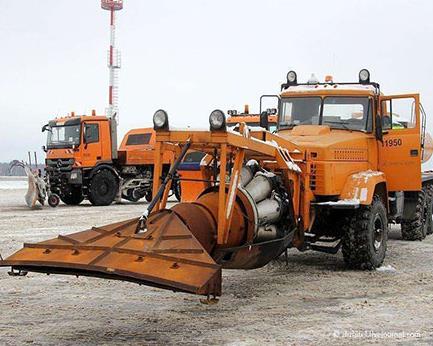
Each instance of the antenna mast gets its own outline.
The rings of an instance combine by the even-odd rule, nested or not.
[[[121,58],[120,51],[116,48],[115,44],[116,40],[115,29],[116,29],[115,22],[115,12],[121,10],[123,7],[123,0],[101,0],[101,5],[102,9],[110,11],[110,45],[108,53],[109,82],[109,103],[108,107],[106,111],[107,116],[113,119],[117,124],[118,108],[118,74],[121,64]]]

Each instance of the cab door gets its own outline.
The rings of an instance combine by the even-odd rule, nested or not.
[[[382,119],[383,139],[382,143],[378,142],[379,148],[379,170],[385,173],[387,181],[388,191],[417,191],[421,190],[421,134],[420,113],[419,94],[406,94],[404,95],[398,95],[384,96],[380,98],[380,108]]]
[[[102,149],[100,137],[100,123],[90,121],[83,124],[83,146],[82,165],[85,167],[91,167],[95,166],[98,162],[102,160]]]

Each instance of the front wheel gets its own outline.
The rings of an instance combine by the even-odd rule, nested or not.
[[[106,169],[104,169],[99,171],[92,177],[89,189],[88,196],[89,201],[94,205],[99,206],[103,206],[110,205],[114,200],[117,194],[119,188],[117,179],[112,172]]]
[[[81,187],[70,186],[69,188],[64,191],[60,193],[60,198],[62,202],[68,205],[79,205],[84,199],[84,195],[83,197]]]
[[[372,204],[368,206],[362,206],[353,213],[348,219],[346,224],[343,229],[344,231],[342,242],[342,250],[344,259],[347,265],[352,268],[363,269],[367,269],[371,270],[381,266],[384,260],[386,254],[388,234],[388,221],[385,207],[380,197],[375,194]]]

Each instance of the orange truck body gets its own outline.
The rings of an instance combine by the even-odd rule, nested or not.
[[[85,198],[89,199],[94,205],[106,205],[117,199],[124,198],[134,202],[145,196],[149,201],[151,197],[155,138],[155,131],[151,128],[142,128],[130,130],[124,137],[119,148],[116,148],[117,136],[115,121],[105,116],[91,115],[71,116],[56,118],[48,123],[44,128],[49,130],[48,140],[46,148],[46,170],[51,192],[58,194],[65,204],[78,204]],[[163,155],[164,173],[168,170],[173,156],[170,151]]]
[[[136,129],[132,129],[126,133],[119,147],[118,153],[119,159],[124,165],[153,165],[154,161],[155,138],[156,136],[153,128],[140,128]],[[168,165],[173,159],[173,152],[165,152],[163,155],[163,162]]]

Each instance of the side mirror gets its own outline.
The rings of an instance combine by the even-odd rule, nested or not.
[[[259,123],[260,127],[265,128],[268,132],[269,130],[269,125],[268,112],[265,111],[260,114],[260,121]]]
[[[43,151],[46,152],[47,152],[47,149],[45,145],[43,145],[42,148]]]
[[[375,133],[376,139],[382,142],[383,140],[382,123],[382,118],[380,115],[376,115],[375,122]]]
[[[47,124],[42,127],[42,132],[49,131],[51,132],[51,126],[50,128],[49,124]]]

